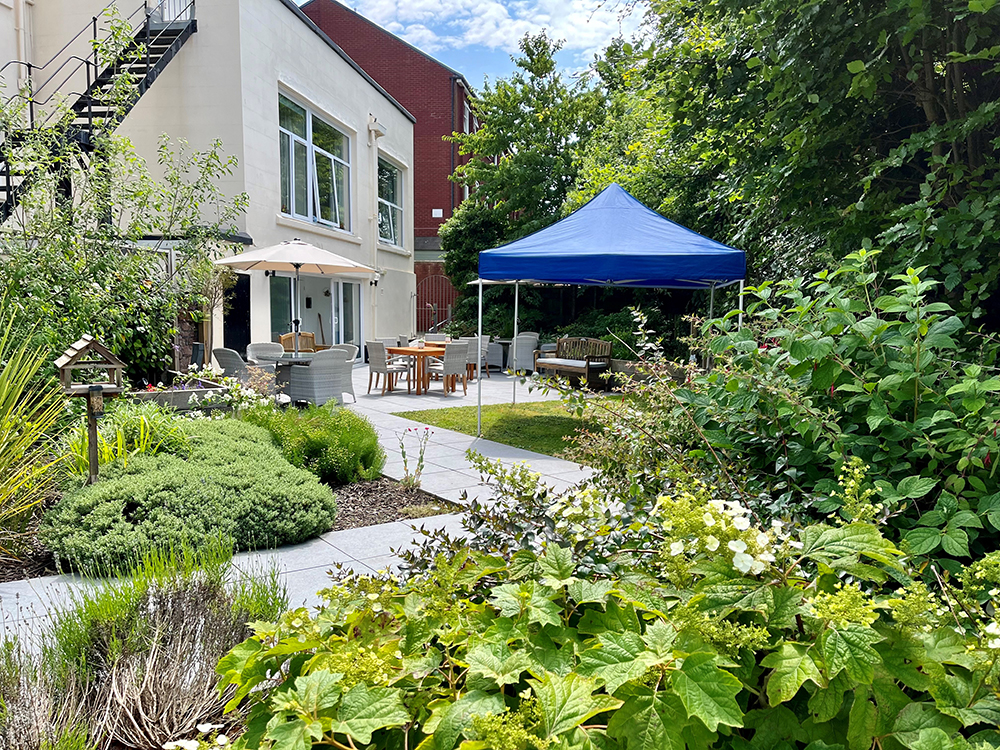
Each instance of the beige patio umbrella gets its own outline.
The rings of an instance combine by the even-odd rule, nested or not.
[[[293,321],[295,354],[298,354],[300,317],[299,278],[300,271],[313,274],[328,275],[348,273],[376,273],[374,269],[308,243],[296,238],[272,246],[249,250],[240,254],[215,261],[216,265],[223,265],[240,270],[257,270],[291,272],[295,272],[295,311]]]

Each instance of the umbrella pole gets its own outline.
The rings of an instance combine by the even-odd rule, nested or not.
[[[297,357],[299,353],[300,308],[299,290],[300,274],[300,266],[295,264],[295,316],[293,320],[293,329],[294,353]]]
[[[482,437],[482,379],[480,369],[481,368],[482,356],[480,356],[477,366],[477,437]],[[481,348],[481,343],[483,332],[483,288],[482,281],[480,278],[478,292],[478,325],[479,345]]]
[[[513,351],[512,362],[512,370],[514,375],[513,384],[512,404],[516,404],[517,368],[517,348],[519,297],[519,282],[515,281],[514,327],[512,347]]]

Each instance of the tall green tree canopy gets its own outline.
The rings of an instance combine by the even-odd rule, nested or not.
[[[644,47],[614,44],[597,66],[611,99],[611,112],[597,136],[588,140],[581,175],[568,207],[575,207],[614,179],[655,208],[718,239],[741,246],[750,253],[752,273],[762,280],[802,271],[865,246],[881,247],[891,269],[927,264],[940,270],[946,296],[976,318],[984,314],[987,298],[996,292],[1000,268],[994,225],[1000,203],[997,144],[1000,103],[1000,6],[992,0],[655,0],[648,14],[656,32]]]
[[[585,77],[569,83],[556,67],[555,54],[561,47],[561,42],[552,41],[544,32],[536,36],[526,35],[520,42],[521,56],[512,58],[517,68],[510,78],[487,84],[471,105],[481,127],[470,133],[455,133],[451,139],[459,145],[460,153],[473,157],[455,170],[454,179],[474,191],[474,199],[499,211],[506,221],[505,241],[515,239],[545,226],[558,217],[567,193],[575,182],[582,152],[594,128],[603,120],[603,98]]]

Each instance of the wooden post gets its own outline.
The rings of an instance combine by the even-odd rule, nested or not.
[[[98,478],[99,464],[97,418],[103,414],[103,388],[99,385],[89,387],[87,399],[88,445],[88,457],[89,469],[88,484],[95,484]]]

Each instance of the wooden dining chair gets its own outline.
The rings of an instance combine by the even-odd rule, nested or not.
[[[311,332],[299,332],[299,343],[298,352],[312,352],[316,351],[315,338],[315,334]],[[286,352],[291,352],[295,351],[295,333],[292,332],[283,334],[279,337],[279,341]]]

